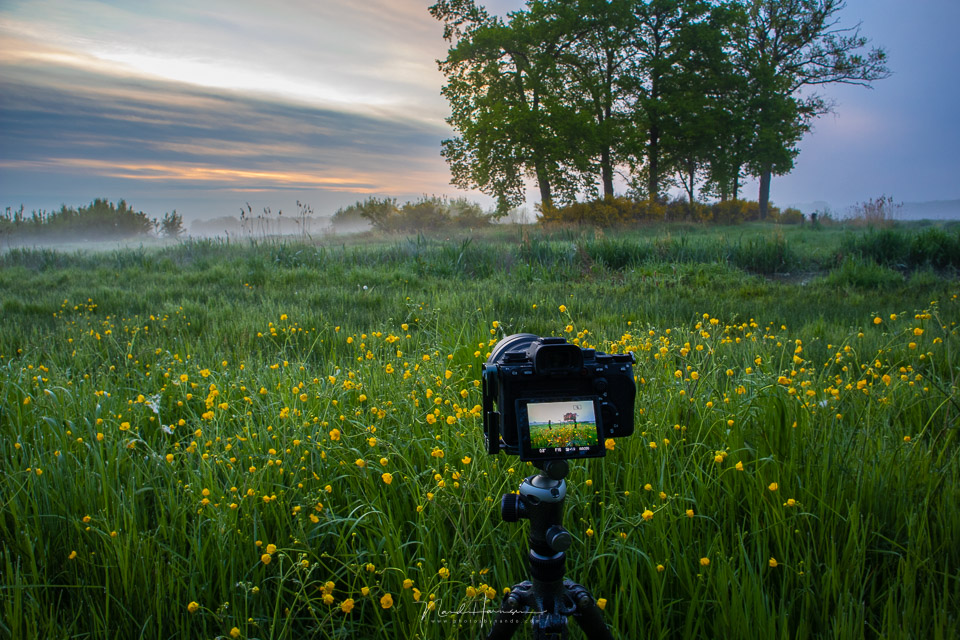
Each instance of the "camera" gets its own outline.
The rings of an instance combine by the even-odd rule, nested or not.
[[[609,354],[571,344],[561,337],[541,337],[526,333],[507,336],[497,344],[484,365],[482,376],[484,436],[488,453],[495,454],[502,450],[526,460],[535,461],[605,456],[605,439],[629,436],[634,432],[634,406],[636,390],[633,374],[634,354]]]

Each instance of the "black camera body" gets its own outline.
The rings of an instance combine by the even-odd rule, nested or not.
[[[493,454],[503,451],[533,461],[605,456],[605,439],[629,436],[634,432],[634,408],[636,386],[633,375],[634,354],[609,354],[579,347],[559,337],[541,337],[531,334],[515,334],[505,338],[497,344],[482,369],[484,435],[488,453]]]

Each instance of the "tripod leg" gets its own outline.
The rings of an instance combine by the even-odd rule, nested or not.
[[[526,618],[529,607],[526,601],[532,585],[529,581],[514,586],[509,594],[504,597],[490,632],[486,637],[487,640],[509,640]]]
[[[576,607],[573,617],[578,626],[582,629],[589,640],[613,640],[613,635],[605,623],[600,609],[587,589],[580,585],[568,580],[565,583],[565,587]]]

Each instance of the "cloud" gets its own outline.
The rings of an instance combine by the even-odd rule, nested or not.
[[[0,50],[4,87],[0,101],[0,204],[18,204],[44,193],[50,198],[40,207],[50,207],[77,197],[56,191],[56,184],[68,184],[75,194],[78,186],[95,191],[84,199],[106,195],[134,200],[139,189],[200,190],[239,194],[295,190],[299,193],[382,194],[438,193],[448,191],[446,167],[439,155],[439,141],[449,133],[441,122],[395,109],[370,108],[354,112],[287,99],[122,74],[112,68],[87,64],[86,57],[48,48],[20,56],[7,45]]]

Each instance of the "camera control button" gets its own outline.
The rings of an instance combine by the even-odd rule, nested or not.
[[[599,377],[594,380],[593,384],[594,388],[598,393],[602,393],[606,391],[608,387],[608,382],[605,378]]]

